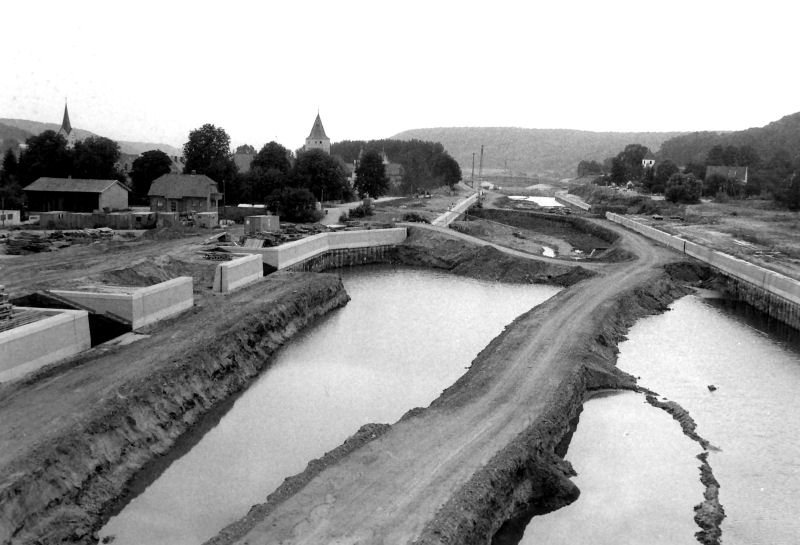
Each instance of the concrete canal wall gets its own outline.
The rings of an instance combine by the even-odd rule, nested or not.
[[[142,288],[122,288],[117,292],[53,290],[50,293],[101,314],[110,314],[129,322],[133,330],[135,330],[175,315],[193,306],[193,277],[179,277],[155,285]]]
[[[72,356],[90,348],[90,337],[88,312],[81,310],[46,310],[17,307],[18,310],[34,310],[49,314],[50,315],[34,322],[0,332],[0,382],[13,379],[33,371],[47,364]]]
[[[261,256],[253,254],[235,254],[236,258],[227,262],[221,263],[216,267],[213,285],[213,292],[225,293],[232,291],[238,288],[256,281],[263,277],[263,264]]]
[[[335,232],[323,233],[274,247],[268,248],[237,248],[238,253],[260,254],[264,263],[277,270],[282,270],[329,252],[395,245],[403,242],[407,236],[407,228],[388,228],[371,230]]]
[[[693,257],[711,266],[721,272],[726,277],[729,290],[736,297],[775,318],[795,328],[800,330],[800,282],[786,276],[721,252],[719,252],[646,225],[629,218],[608,212],[606,216],[608,220],[622,225],[655,241]]]

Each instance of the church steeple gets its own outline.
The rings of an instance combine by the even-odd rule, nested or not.
[[[310,133],[306,140],[306,143],[304,148],[306,151],[312,149],[320,149],[329,154],[330,154],[330,140],[327,136],[324,129],[319,112],[318,113]]]
[[[69,117],[67,105],[66,100],[65,101],[64,115],[63,117],[62,124],[58,132],[58,134],[63,136],[67,141],[68,148],[74,146],[76,139],[76,133],[73,131]]]
[[[67,138],[72,131],[72,129],[69,117],[67,104],[65,100],[65,105],[64,114],[61,127],[58,133],[63,133]]]

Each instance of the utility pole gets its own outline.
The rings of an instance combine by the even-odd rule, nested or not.
[[[474,181],[475,161],[475,152],[473,152],[472,155],[472,162],[471,181],[471,185],[474,189]]]
[[[482,169],[483,167],[484,146],[485,145],[481,145],[480,159],[479,168],[479,181],[483,181]]]

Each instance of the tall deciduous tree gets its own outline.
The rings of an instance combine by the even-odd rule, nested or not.
[[[255,149],[252,145],[246,144],[237,147],[235,153],[238,154],[254,154],[256,153]]]
[[[171,171],[172,162],[169,156],[164,152],[160,150],[150,150],[143,153],[133,161],[130,173],[131,180],[133,185],[133,191],[136,197],[142,200],[146,198],[152,182],[157,178]]]
[[[9,147],[4,155],[0,172],[0,208],[13,208],[11,209],[21,208],[23,201],[21,189],[17,180],[18,166],[17,158],[13,150]]]
[[[73,164],[72,175],[77,178],[98,179],[117,179],[121,177],[116,166],[120,157],[119,145],[113,140],[98,136],[90,136],[83,140],[76,142],[73,151]]]
[[[437,156],[433,165],[432,174],[444,184],[453,189],[457,183],[462,179],[462,173],[460,167],[456,161],[450,155],[445,152]]]
[[[350,192],[342,163],[321,150],[317,149],[312,149],[298,154],[291,174],[292,186],[308,189],[319,200],[327,199],[332,200],[345,199],[350,196]]]
[[[276,142],[272,141],[262,147],[253,159],[251,164],[251,168],[260,168],[266,172],[272,169],[277,170],[283,174],[287,174],[291,171],[290,152],[285,147]]]
[[[355,172],[356,176],[354,184],[355,189],[361,197],[368,196],[375,198],[382,196],[388,191],[389,185],[389,180],[386,175],[385,168],[381,155],[377,151],[369,150],[363,154]]]
[[[218,128],[211,124],[206,124],[201,127],[190,132],[188,141],[184,146],[184,156],[186,160],[183,173],[189,174],[193,172],[206,175],[219,184],[227,180],[232,180],[237,171],[230,149],[230,138],[223,128]]]
[[[657,164],[655,168],[655,173],[650,190],[655,193],[661,193],[665,191],[666,185],[671,176],[679,172],[679,167],[671,160],[667,159]]]
[[[21,154],[19,159],[18,174],[19,184],[26,186],[42,176],[59,177],[66,177],[71,174],[72,166],[72,155],[67,147],[67,142],[65,138],[54,131],[48,130],[38,135],[30,137],[26,140],[26,148]]]

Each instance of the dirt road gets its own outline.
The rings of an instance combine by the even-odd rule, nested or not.
[[[232,530],[233,539],[222,539],[217,542],[245,544],[397,544],[414,542],[441,508],[480,468],[549,409],[560,385],[581,365],[581,354],[575,349],[592,334],[599,319],[624,291],[646,284],[659,275],[658,266],[675,258],[672,254],[618,228],[623,247],[639,256],[635,261],[605,265],[602,274],[578,284],[520,318],[473,361],[473,369],[429,408],[392,426],[386,433],[323,471],[301,490],[278,505],[261,520]]]

